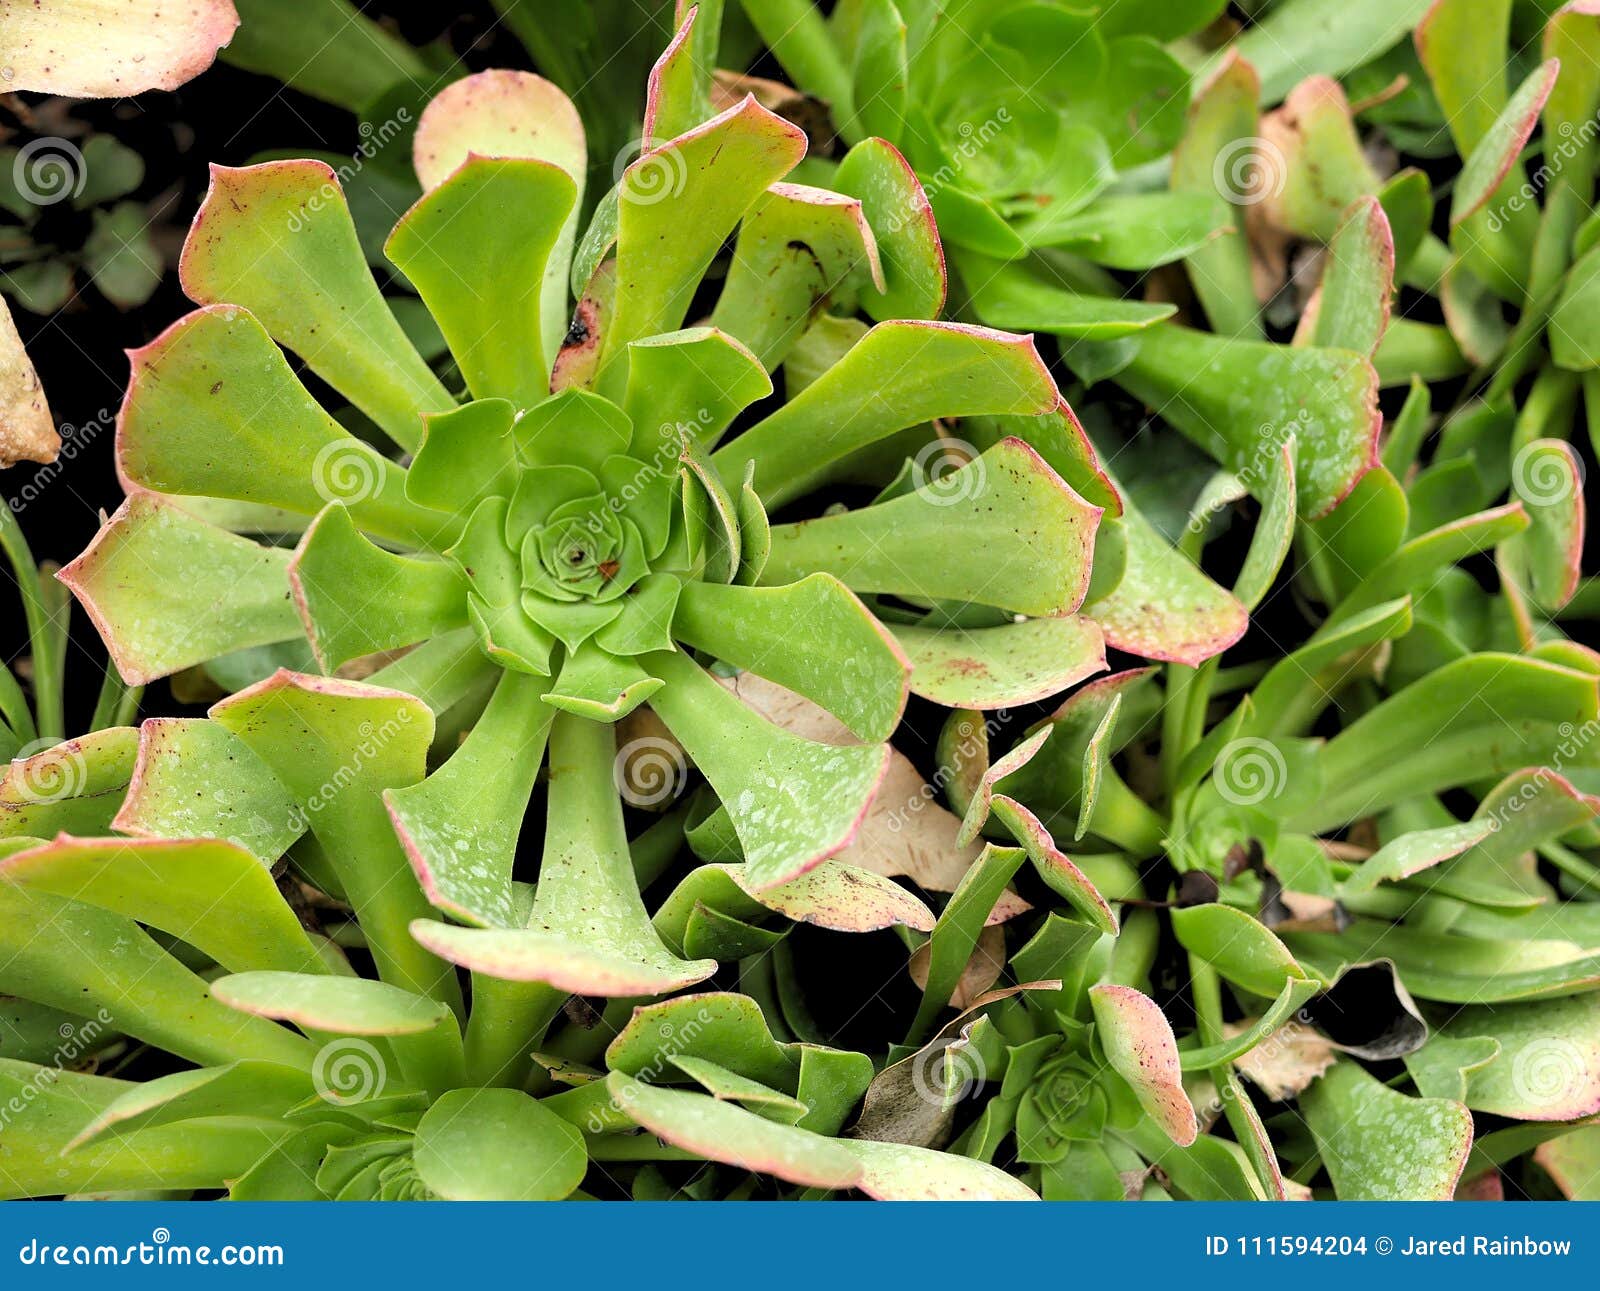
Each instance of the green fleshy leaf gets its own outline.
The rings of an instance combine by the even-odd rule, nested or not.
[[[870,932],[901,924],[927,933],[935,921],[925,905],[901,887],[875,873],[836,861],[827,861],[786,884],[760,889],[750,880],[742,864],[712,863],[696,867],[662,904],[655,917],[655,926],[668,941],[681,940],[692,910],[699,905],[744,920],[754,920],[772,911],[794,921],[842,932]]]
[[[511,433],[517,408],[507,399],[481,398],[450,412],[426,417],[423,442],[406,473],[406,496],[415,504],[465,519],[486,496],[509,497],[516,483],[516,446]]]
[[[624,1114],[664,1141],[701,1157],[813,1187],[850,1188],[862,1179],[863,1169],[848,1150],[834,1142],[798,1127],[778,1124],[736,1106],[703,1095],[645,1085],[618,1071],[606,1077],[611,1097]]]
[[[271,968],[310,972],[324,972],[324,962],[277,888],[268,869],[242,848],[214,839],[165,840],[75,839],[61,834],[51,843],[7,857],[0,865],[0,878],[31,889],[74,899],[126,916],[188,942],[232,972]]]
[[[1324,790],[1316,803],[1297,812],[1288,823],[1292,829],[1316,833],[1422,793],[1435,792],[1496,773],[1503,774],[1544,760],[1559,741],[1563,722],[1572,730],[1598,717],[1595,676],[1526,657],[1484,653],[1441,666],[1344,728],[1317,755]]]
[[[1376,920],[1358,919],[1343,933],[1288,933],[1285,938],[1297,956],[1327,973],[1346,965],[1389,959],[1413,996],[1450,1003],[1492,1003],[1563,996],[1591,991],[1600,983],[1600,954],[1569,941],[1534,938],[1513,940],[1423,931]]]
[[[716,960],[685,961],[672,954],[654,930],[638,894],[612,770],[616,752],[611,727],[559,712],[553,721],[550,750],[551,781],[544,854],[531,914],[524,928],[460,928],[428,920],[413,922],[412,935],[435,953],[487,976],[515,982],[544,982],[562,992],[611,996],[659,995],[701,981],[716,970]]]
[[[1473,1109],[1522,1120],[1569,1121],[1600,1113],[1600,1017],[1589,994],[1523,1004],[1494,1007],[1470,1006],[1457,1011],[1439,1030],[1439,1037],[1460,1043],[1475,1038],[1499,1046],[1493,1061],[1464,1071],[1465,1087],[1460,1099]]]
[[[871,137],[854,145],[842,160],[831,182],[836,189],[860,200],[880,254],[883,282],[862,285],[862,306],[874,320],[937,318],[945,304],[947,284],[939,231],[925,191],[905,158],[885,139]]]
[[[1468,157],[1491,129],[1507,102],[1506,55],[1510,29],[1511,0],[1480,0],[1479,4],[1449,0],[1432,6],[1418,23],[1413,36],[1418,58],[1426,72],[1459,155]]]
[[[1124,985],[1098,985],[1089,991],[1097,1027],[1097,1036],[1113,1070],[1131,1085],[1143,1109],[1179,1147],[1191,1145],[1199,1133],[1195,1110],[1182,1084],[1180,1062],[1175,1038],[1162,1010],[1143,993]]]
[[[185,292],[200,305],[231,305],[251,311],[276,339],[302,357],[310,368],[375,421],[401,447],[413,451],[421,441],[421,414],[449,409],[455,403],[405,336],[368,271],[337,176],[323,162],[287,161],[237,169],[213,166],[211,186],[186,243],[180,269]]]
[[[684,585],[672,626],[679,639],[741,669],[747,669],[819,703],[866,742],[884,741],[898,724],[905,703],[907,663],[891,636],[840,582],[825,574],[816,574],[784,587],[750,588],[699,583]]]
[[[873,1199],[891,1201],[1038,1201],[1037,1195],[1027,1186],[996,1167],[955,1153],[939,1152],[912,1145],[860,1139],[843,1139],[838,1142],[860,1160],[864,1172],[856,1186]]]
[[[422,783],[385,791],[385,804],[427,899],[438,909],[463,922],[486,927],[513,927],[515,906],[511,882],[518,836],[540,767],[553,713],[542,701],[546,683],[509,670],[502,675],[486,710],[451,757]]]
[[[66,831],[87,834],[107,832],[134,773],[138,739],[130,727],[112,727],[44,748],[11,761],[0,773],[0,838],[44,838]]]
[[[445,525],[438,516],[419,511],[406,502],[403,471],[344,430],[307,394],[260,323],[241,308],[218,306],[193,312],[132,356],[133,375],[118,435],[118,464],[128,479],[155,491],[235,499],[315,516],[330,500],[345,500],[361,529],[417,547],[437,542]]]
[[[1187,257],[1230,229],[1228,208],[1213,194],[1189,192],[1156,193],[1104,197],[1081,211],[1065,218],[1046,215],[1020,229],[1024,240],[1033,248],[1050,247],[1068,251],[1092,262],[1123,270],[1146,270]]]
[[[595,644],[584,644],[568,657],[543,701],[565,712],[600,722],[617,722],[661,688],[661,681],[645,672],[633,659],[612,656]]]
[[[214,706],[209,715],[250,747],[291,794],[332,863],[361,924],[381,978],[398,986],[455,1004],[459,998],[453,970],[419,948],[409,935],[409,920],[426,914],[429,907],[414,879],[381,800],[381,791],[420,782],[434,727],[433,715],[411,696],[358,683],[283,672]]]
[[[578,196],[572,176],[558,166],[535,160],[470,156],[447,180],[435,187],[403,217],[385,247],[387,255],[417,289],[446,338],[471,393],[479,400],[498,396],[524,409],[540,402],[549,394],[549,374],[554,352],[544,347],[541,297],[549,268]]]
[[[647,82],[643,142],[649,145],[658,145],[692,128],[705,118],[706,97],[696,56],[698,7],[690,7],[665,50],[651,68]],[[715,48],[718,33],[714,31],[704,38]],[[720,14],[708,15],[710,24],[720,24]]]
[[[64,1157],[63,1149],[84,1127],[126,1094],[140,1089],[136,1083],[0,1059],[0,1101],[28,1098],[28,1114],[9,1126],[0,1158],[0,1197],[19,1198],[102,1191],[112,1193],[148,1188],[185,1190],[219,1188],[238,1176],[292,1132],[289,1125],[244,1117],[209,1118],[195,1123],[155,1128],[93,1142]]]
[[[1368,360],[1350,351],[1318,348],[1295,348],[1214,336],[1169,324],[1156,325],[1139,334],[1137,355],[1115,378],[1132,393],[1160,411],[1163,418],[1251,486],[1259,473],[1259,455],[1275,450],[1293,433],[1299,444],[1298,493],[1302,517],[1315,517],[1333,508],[1374,462],[1379,421],[1375,404],[1376,378]]]
[[[1174,305],[1121,299],[1076,291],[1049,279],[1047,265],[1009,265],[968,254],[957,259],[964,279],[970,283],[972,309],[988,326],[1023,331],[1043,331],[1072,339],[1109,340],[1131,335],[1172,316],[1177,311]]]
[[[271,1117],[283,1115],[314,1092],[311,1077],[305,1070],[271,1063],[246,1061],[174,1073],[136,1084],[103,1108],[68,1145],[67,1152],[81,1151],[83,1146],[109,1135],[121,1139],[145,1129],[216,1116]]]
[[[1484,208],[1511,171],[1539,119],[1540,113],[1553,88],[1559,69],[1559,62],[1548,60],[1533,71],[1505,104],[1466,159],[1453,191],[1450,218],[1452,230]]]
[[[1414,1099],[1385,1087],[1352,1061],[1339,1061],[1301,1096],[1301,1105],[1340,1200],[1450,1200],[1471,1147],[1473,1133],[1472,1116],[1461,1103],[1438,1099]]]
[[[1026,443],[1008,438],[966,465],[909,494],[859,510],[772,528],[772,551],[762,581],[784,584],[817,569],[831,573],[855,591],[989,604],[1016,613],[1043,616],[1068,614],[1077,609],[1088,587],[1093,537],[1100,512],[1075,494]]]
[[[1043,699],[1066,690],[1105,667],[1104,642],[1098,626],[1087,618],[1071,615],[972,629],[908,625],[895,627],[895,635],[912,663],[910,686],[914,693],[948,707],[980,709],[1006,708]]]
[[[470,518],[459,542],[445,554],[462,569],[472,586],[468,607],[469,617],[487,655],[501,666],[542,676],[549,675],[551,654],[555,643],[554,636],[531,621],[521,608],[521,566],[504,540],[508,504],[504,499],[490,498],[480,503]]]
[[[322,667],[330,672],[352,659],[416,643],[466,625],[469,584],[452,562],[437,558],[415,558],[391,554],[362,536],[344,505],[331,504],[316,519],[296,550],[287,571],[308,637]]]
[[[995,906],[1028,854],[1023,849],[985,845],[984,851],[964,875],[929,936],[926,982],[921,1003],[908,1031],[908,1043],[922,1042],[940,1014],[946,1009]]]
[[[577,186],[569,213],[546,263],[541,299],[542,355],[554,357],[571,318],[566,284],[587,172],[587,151],[584,126],[573,103],[559,87],[542,77],[523,71],[489,70],[455,80],[432,98],[419,120],[414,143],[414,163],[424,190],[432,191],[475,156],[482,158],[533,159],[558,166]]]
[[[784,177],[804,153],[804,133],[749,98],[685,134],[643,154],[625,171],[619,183],[617,289],[610,324],[603,336],[602,374],[625,353],[628,342],[680,327],[694,290],[727,235],[770,184]]]
[[[889,751],[886,745],[844,747],[821,744],[789,734],[758,716],[681,653],[649,655],[643,663],[666,683],[651,704],[716,790],[742,843],[749,878],[760,888],[786,883],[843,849],[851,840],[886,769]]]
[[[1307,310],[1300,327],[1311,345],[1351,350],[1374,356],[1388,324],[1395,267],[1395,245],[1384,210],[1375,196],[1359,200],[1345,217],[1328,248],[1322,280],[1315,306]]]
[[[1086,606],[1085,613],[1102,627],[1107,644],[1143,657],[1196,665],[1222,652],[1241,637],[1249,623],[1245,605],[1203,573],[1191,559],[1170,545],[1131,503],[1124,490],[1124,511],[1120,524],[1125,538],[1126,562],[1123,577],[1109,593]]]
[[[670,1055],[669,1062],[720,1101],[732,1102],[778,1123],[792,1125],[798,1123],[810,1110],[800,1101],[703,1058],[685,1055]]]
[[[1585,531],[1584,475],[1582,463],[1572,446],[1558,439],[1534,439],[1518,450],[1512,462],[1513,494],[1522,504],[1529,518],[1529,529],[1509,539],[1504,549],[1522,575],[1535,602],[1546,611],[1559,610],[1574,596],[1580,581]]]
[[[752,998],[726,991],[679,997],[638,1007],[605,1051],[608,1069],[630,1075],[655,1074],[664,1070],[673,1054],[708,1060],[766,1086],[787,1092],[795,1089],[799,1073],[797,1051],[804,1052],[801,1046],[781,1045],[774,1039],[759,1005]]]
[[[784,182],[770,187],[752,206],[742,221],[728,275],[710,323],[749,347],[764,369],[771,371],[782,362],[822,304],[855,270],[864,269],[881,284],[877,247],[859,200],[836,192]]]
[[[221,839],[243,848],[264,866],[272,866],[306,830],[306,823],[293,798],[256,754],[228,730],[208,720],[188,718],[151,718],[140,727],[136,772],[111,826],[119,832],[146,839]]]
[[[94,211],[91,232],[84,245],[84,265],[91,283],[112,303],[125,309],[144,304],[160,284],[165,268],[161,254],[150,233],[151,218],[144,205],[138,202],[124,202],[110,209]]]
[[[9,883],[0,883],[0,990],[81,1015],[102,1016],[106,1025],[202,1065],[254,1058],[304,1068],[309,1066],[314,1052],[307,1041],[260,1019],[243,1017],[210,998],[208,984],[161,947],[129,917],[91,905]],[[50,927],[50,937],[39,937],[37,929]]]
[[[204,522],[157,495],[135,492],[77,559],[61,571],[61,580],[80,599],[96,623],[125,682],[139,685],[235,650],[299,636],[298,617],[288,596],[287,554],[277,548],[264,547]],[[184,569],[183,578],[161,577],[160,571]]]
[[[709,449],[741,410],[772,393],[772,384],[757,358],[734,336],[707,326],[654,336],[633,342],[629,348],[628,383],[623,406],[634,427],[627,453],[663,472],[676,463],[685,437]]]
[[[1281,940],[1256,919],[1234,907],[1213,903],[1175,909],[1171,913],[1173,930],[1178,939],[1190,952],[1212,964],[1222,977],[1257,995],[1276,997],[1290,980],[1311,977]]]
[[[588,1165],[581,1133],[527,1094],[512,1089],[461,1089],[448,1091],[429,1108],[417,1126],[413,1159],[418,1175],[434,1193],[449,1200],[512,1201],[560,1200],[576,1190]]]
[[[1235,206],[1235,228],[1192,250],[1187,257],[1189,279],[1204,308],[1208,320],[1216,333],[1254,339],[1261,337],[1260,309],[1253,282],[1249,246],[1237,207],[1254,196],[1256,180],[1252,170],[1262,164],[1256,152],[1260,135],[1260,80],[1251,64],[1232,53],[1196,91],[1190,105],[1185,132],[1172,153],[1171,187],[1176,191],[1214,194]]]
[[[1030,339],[952,323],[888,322],[870,329],[836,364],[777,411],[716,452],[711,460],[724,479],[740,479],[749,462],[756,462],[756,486],[769,510],[798,496],[816,471],[897,431],[937,417],[948,418],[982,414],[1042,414],[1055,408],[1059,396]],[[862,401],[863,390],[872,390],[871,400]]]
[[[1247,611],[1256,609],[1271,589],[1288,555],[1295,531],[1297,442],[1291,435],[1267,468],[1270,477],[1262,489],[1266,497],[1246,557],[1235,584],[1234,595]],[[1374,478],[1376,470],[1363,479]]]

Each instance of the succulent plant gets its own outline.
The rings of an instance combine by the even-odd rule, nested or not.
[[[776,0],[638,7],[627,39],[610,4],[538,23],[525,3],[499,5],[546,73],[450,74],[341,2],[249,5],[230,59],[269,72],[321,32],[335,37],[295,83],[367,114],[431,91],[414,136],[417,201],[378,248],[329,167],[302,158],[216,171],[181,264],[196,311],[135,355],[116,451],[129,500],[61,579],[85,603],[118,666],[86,736],[61,743],[57,628],[34,633],[35,721],[21,683],[0,704],[18,758],[0,789],[0,1107],[0,1181],[8,1195],[223,1190],[235,1198],[827,1197],[1253,1200],[1592,1195],[1600,1166],[1600,660],[1576,635],[1597,604],[1583,573],[1587,299],[1597,8],[1452,0],[1282,0],[1233,23],[1217,0],[1068,5]],[[19,344],[5,347],[8,457],[49,456],[48,415]],[[201,671],[229,692],[206,715],[131,721],[141,682]],[[800,92],[756,78],[746,18]],[[1462,156],[1447,224],[1433,214],[1452,143]],[[642,103],[615,88],[664,39]],[[27,591],[39,580],[12,524],[5,542]]]

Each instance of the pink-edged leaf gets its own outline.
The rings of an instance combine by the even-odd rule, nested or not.
[[[936,319],[945,304],[948,283],[944,251],[930,202],[912,167],[895,147],[882,138],[869,138],[854,146],[840,164],[832,182],[838,190],[860,199],[882,257],[882,278],[863,288],[863,308],[873,319]]]
[[[893,631],[912,664],[910,687],[915,694],[945,706],[983,710],[1012,707],[1048,698],[1105,669],[1104,642],[1100,627],[1085,617],[1070,615],[981,628],[899,626]]]
[[[7,0],[0,4],[0,49],[4,49],[6,89],[87,98],[127,98],[151,89],[174,90],[211,67],[219,48],[229,42],[240,21],[232,0]]]
[[[990,813],[996,783],[1026,766],[1052,734],[1052,727],[1045,725],[1030,735],[1000,759],[991,763],[975,784],[962,823],[958,841],[964,844],[976,838]]]
[[[1465,160],[1455,186],[1451,203],[1450,222],[1453,229],[1484,208],[1511,171],[1533,131],[1560,72],[1560,60],[1548,59],[1532,72],[1514,94]]]
[[[1356,351],[1371,357],[1376,353],[1390,319],[1395,265],[1395,249],[1389,222],[1377,197],[1367,196],[1355,203],[1342,221],[1326,253],[1322,280],[1297,329],[1295,341]]]
[[[432,191],[472,156],[534,158],[555,164],[568,173],[581,190],[586,173],[587,153],[583,123],[569,97],[552,82],[529,72],[490,69],[450,83],[430,102],[420,118],[413,144],[413,161],[424,190]]]
[[[1476,1110],[1527,1121],[1566,1122],[1600,1113],[1600,1012],[1591,996],[1578,995],[1526,1003],[1463,1007],[1440,1028],[1438,1035],[1453,1040],[1487,1036],[1500,1046],[1494,1060],[1465,1072],[1465,1103]]]
[[[1197,665],[1227,649],[1243,635],[1249,623],[1245,605],[1202,572],[1187,556],[1167,544],[1154,528],[1126,499],[1121,523],[1125,530],[1127,558],[1123,578],[1109,594],[1085,607],[1085,613],[1101,625],[1107,644],[1145,658]]]
[[[681,652],[648,655],[646,667],[667,684],[652,697],[652,706],[715,788],[741,841],[750,878],[762,888],[785,883],[842,851],[851,842],[886,771],[890,752],[886,744],[835,746],[796,737],[756,715]]]
[[[1079,914],[1103,933],[1114,935],[1118,932],[1117,919],[1109,904],[1092,882],[1055,844],[1049,832],[1034,814],[1021,804],[1006,796],[997,794],[992,799],[991,807],[994,817],[1001,821],[1023,847],[1045,884],[1069,902]]]
[[[99,631],[123,679],[130,685],[143,684],[232,651],[300,637],[302,627],[289,599],[288,559],[283,549],[261,545],[202,521],[158,494],[134,492],[82,553],[56,576],[80,601]]]
[[[63,833],[46,845],[12,855],[0,863],[0,879],[85,902],[122,914],[194,945],[232,971],[271,968],[310,972],[326,971],[321,958],[277,888],[269,870],[244,849],[218,839],[142,840],[73,838]]]
[[[1179,1147],[1193,1143],[1199,1132],[1195,1111],[1183,1087],[1178,1050],[1172,1029],[1160,1007],[1137,989],[1120,985],[1097,985],[1089,993],[1098,1030],[1097,1035],[1113,1069],[1131,1085],[1143,1108]]]
[[[187,295],[199,305],[230,305],[251,311],[274,339],[299,355],[314,372],[374,420],[395,443],[413,452],[421,441],[423,414],[443,412],[456,404],[405,334],[371,275],[337,174],[322,161],[286,160],[239,168],[212,165],[210,187],[185,241],[178,271]]]
[[[700,1157],[812,1187],[836,1189],[857,1186],[864,1174],[861,1164],[842,1145],[809,1131],[768,1120],[733,1104],[699,1094],[650,1086],[614,1071],[606,1079],[613,1103],[629,1118],[669,1144]]]
[[[838,1142],[860,1160],[864,1172],[856,1186],[875,1200],[900,1201],[1032,1201],[1040,1199],[1029,1187],[997,1167],[963,1156],[910,1145],[862,1139],[845,1139]]]

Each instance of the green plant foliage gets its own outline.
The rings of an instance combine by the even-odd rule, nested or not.
[[[1,534],[23,590],[33,668],[0,675],[0,731],[17,757],[0,786],[0,1096],[29,1089],[30,1114],[0,1129],[0,1187],[8,1196],[217,1190],[237,1199],[730,1198],[1352,1200],[1593,1194],[1600,1157],[1600,658],[1583,638],[1600,600],[1584,570],[1585,478],[1600,409],[1592,293],[1600,5],[1455,0],[1253,4],[936,0],[746,0],[740,5],[499,6],[542,70],[445,77],[416,122],[409,208],[381,247],[414,299],[384,296],[372,227],[323,161],[295,157],[215,172],[181,262],[195,311],[136,353],[115,451],[131,496],[57,582],[41,579],[11,518]],[[357,111],[417,88],[436,59],[338,4],[241,5],[245,33],[227,57],[270,73],[315,34],[336,38],[294,83]],[[61,584],[88,609],[116,665],[88,733],[61,743]],[[201,716],[133,718],[142,683],[206,676],[226,693]],[[767,53],[793,86],[745,75]]]

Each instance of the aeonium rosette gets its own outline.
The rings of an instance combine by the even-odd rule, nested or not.
[[[182,282],[201,307],[138,353],[117,440],[129,501],[63,576],[94,615],[124,676],[141,681],[205,663],[238,677],[242,662],[307,641],[325,674],[362,659],[365,684],[281,670],[216,706],[214,727],[168,728],[141,755],[254,756],[282,781],[361,923],[383,977],[433,994],[441,958],[506,992],[483,1052],[522,1056],[565,994],[644,997],[704,979],[717,961],[680,958],[651,924],[629,860],[610,724],[646,701],[716,794],[752,893],[791,882],[848,845],[880,779],[908,692],[991,708],[1057,691],[1104,665],[1099,628],[1079,617],[1100,513],[1019,438],[974,433],[955,468],[933,481],[905,472],[870,505],[774,526],[767,509],[795,504],[895,438],[955,417],[1062,418],[1063,403],[1029,338],[934,320],[945,294],[938,242],[917,182],[891,147],[868,148],[839,167],[840,193],[784,181],[806,150],[803,133],[750,98],[712,116],[688,37],[692,15],[652,76],[644,150],[577,239],[585,145],[571,102],[538,76],[486,72],[449,86],[419,121],[414,154],[424,194],[390,235],[385,252],[426,304],[466,389],[458,395],[420,355],[371,276],[337,180],[311,160],[218,170],[183,253]],[[827,708],[861,743],[822,743],[785,730],[748,707],[705,666],[755,672]],[[416,738],[392,775],[367,775],[398,750],[359,732],[427,711],[466,737],[428,774]],[[543,766],[550,768],[544,853],[534,891],[512,877],[521,823]],[[704,279],[731,236],[734,248],[705,325],[684,327]],[[336,728],[364,753],[361,778],[306,748]],[[279,345],[351,405],[336,420],[301,383]],[[362,779],[368,806],[324,811],[327,780]],[[1099,469],[1080,433],[1053,460],[1092,480]],[[781,366],[787,399],[769,401]]]

